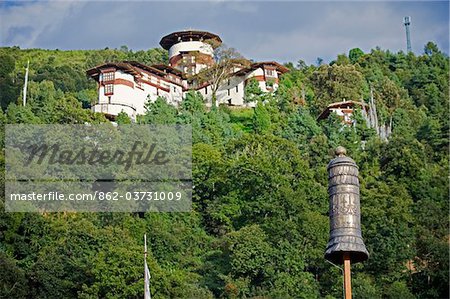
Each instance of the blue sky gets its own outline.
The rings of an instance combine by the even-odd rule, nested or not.
[[[19,46],[23,48],[72,49],[101,49],[106,47],[115,48],[125,45],[134,50],[139,50],[159,47],[159,39],[168,33],[185,29],[199,29],[213,32],[221,36],[223,41],[229,46],[235,48],[246,57],[257,61],[274,60],[281,62],[295,62],[301,59],[313,64],[319,56],[327,62],[355,47],[359,47],[365,52],[377,46],[394,51],[404,50],[406,46],[403,16],[412,17],[411,34],[413,51],[420,54],[426,41],[432,41],[438,44],[439,48],[448,53],[449,43],[449,5],[447,1],[384,2],[354,1],[350,2],[260,1],[247,2],[215,0],[198,2],[188,1],[178,2],[134,1],[130,2],[112,1],[35,1],[3,2],[0,6],[0,46]]]

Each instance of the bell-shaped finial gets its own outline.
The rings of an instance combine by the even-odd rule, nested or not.
[[[369,255],[362,238],[360,220],[360,198],[359,189],[358,168],[355,162],[350,158],[346,156],[346,149],[340,146],[335,149],[336,158],[330,161],[327,168],[328,172],[329,184],[328,190],[329,198],[330,237],[325,254],[326,259],[336,264],[342,264],[344,255],[345,254],[349,255],[352,263],[361,262],[367,259]]]

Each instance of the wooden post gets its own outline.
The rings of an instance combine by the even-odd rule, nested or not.
[[[350,268],[351,263],[350,258],[350,254],[349,252],[345,252],[343,256],[344,264],[344,281],[345,295],[345,299],[350,299],[352,298],[351,281],[351,266]]]

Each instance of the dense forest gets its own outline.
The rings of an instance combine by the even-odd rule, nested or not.
[[[343,146],[360,167],[362,231],[370,260],[352,267],[354,298],[449,298],[449,180],[449,57],[430,41],[420,55],[391,52],[377,48],[368,53],[354,48],[328,64],[308,65],[302,61],[285,64],[291,71],[284,75],[276,92],[264,95],[253,88],[246,89],[246,96],[259,102],[255,109],[232,109],[227,106],[206,110],[202,97],[190,91],[180,107],[169,106],[162,98],[148,105],[146,114],[138,120],[143,124],[191,124],[193,129],[193,210],[187,213],[4,213],[4,189],[0,209],[0,298],[142,298],[144,287],[143,254],[143,234],[147,234],[152,298],[342,298],[342,277],[340,270],[327,263],[323,257],[329,234],[327,179],[326,167],[337,145]],[[167,63],[167,52],[160,49],[133,52],[127,48],[81,51],[26,49],[0,48],[1,143],[3,147],[4,125],[18,123],[39,124],[54,123],[63,124],[108,122],[103,115],[91,112],[88,108],[97,98],[96,84],[84,74],[89,68],[107,61],[135,60],[146,64]],[[392,123],[392,134],[385,141],[355,112],[355,126],[344,125],[335,115],[317,122],[318,115],[328,104],[346,99],[368,102],[372,95],[376,103],[380,124]],[[27,60],[30,64],[27,106],[20,105]],[[130,123],[130,119],[123,114],[117,118],[118,125]],[[0,158],[4,170],[4,150]]]

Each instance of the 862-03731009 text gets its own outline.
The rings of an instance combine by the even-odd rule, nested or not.
[[[67,194],[55,191],[56,192],[38,193],[34,192],[28,193],[10,193],[10,201],[64,201],[68,200],[73,201],[115,201],[123,200],[132,201],[178,201],[182,199],[182,193],[178,191],[137,191],[121,193],[119,192],[107,192],[95,191],[91,193],[73,193]]]

